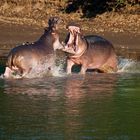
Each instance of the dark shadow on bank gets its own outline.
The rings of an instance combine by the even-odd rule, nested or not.
[[[118,11],[122,9],[120,8],[124,8],[126,5],[130,5],[132,6],[140,3],[139,2],[138,0],[85,0],[87,1],[83,0],[68,0],[67,5],[65,9],[65,12],[69,14],[69,13],[76,12],[81,12],[81,10],[83,15],[82,18],[86,17],[87,18],[96,17],[96,15],[101,14],[105,13],[103,12]]]
[[[66,13],[70,13],[78,11],[77,12],[80,10],[82,10],[83,16],[84,17],[91,18],[89,17],[94,17],[98,14],[101,14],[105,12],[107,7],[107,0],[93,0],[95,1],[91,0],[85,0],[87,1],[83,0],[69,0],[66,8]]]

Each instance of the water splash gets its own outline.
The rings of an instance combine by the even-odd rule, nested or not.
[[[60,77],[65,76],[66,73],[64,71],[64,67],[66,62],[65,57],[59,57],[56,55],[50,55],[45,58],[46,59],[40,60],[40,61],[37,65],[36,67],[32,68],[32,69],[29,73],[24,75],[23,77],[26,78],[39,78],[47,76],[53,76]],[[18,79],[22,78],[22,76],[18,74],[13,72],[13,73],[10,78],[14,79]],[[0,79],[4,79],[5,78],[3,74],[0,74]]]
[[[120,57],[119,60],[118,72],[133,73],[140,73],[140,61],[136,61],[131,59],[123,58]]]
[[[46,76],[55,76],[60,77],[65,75],[64,71],[65,59],[64,57],[63,59],[56,56],[51,57],[48,58],[44,61],[39,63],[37,67],[31,70],[30,73],[29,73],[24,77],[29,78],[43,77]]]
[[[2,73],[0,76],[0,79],[4,79],[4,75]]]
[[[42,63],[42,62],[39,63],[36,68],[32,69],[27,75],[24,76],[27,78],[37,78],[49,76],[60,77],[66,76],[65,67],[66,62],[66,58],[65,57],[61,58],[63,57],[49,57],[51,58],[44,60],[46,61]],[[119,62],[118,69],[117,73],[140,73],[140,61],[137,61],[130,59],[119,57]],[[11,78],[17,79],[22,78],[18,75],[13,75],[13,77]],[[3,73],[1,76],[0,74],[0,79],[3,79],[4,78]]]

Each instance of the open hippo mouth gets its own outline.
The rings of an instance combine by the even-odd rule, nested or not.
[[[75,26],[69,26],[68,28],[69,32],[65,40],[65,45],[63,42],[64,49],[63,47],[63,51],[74,54],[78,51],[78,35],[80,32],[80,28]]]
[[[62,50],[69,53],[75,54],[77,51],[76,52],[77,46],[76,47],[75,43],[71,44],[64,44],[63,42],[63,46],[64,46]]]

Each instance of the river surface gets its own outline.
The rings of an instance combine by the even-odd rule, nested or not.
[[[125,35],[121,34],[112,34],[104,33],[103,36],[114,42],[119,58],[119,71],[116,73],[108,74],[88,72],[83,76],[75,72],[71,75],[66,75],[64,70],[60,75],[48,76],[42,78],[10,79],[6,79],[0,78],[0,140],[139,140],[140,138],[140,48],[139,36],[135,36],[129,37],[129,34]],[[11,48],[18,44],[27,41],[34,41],[42,34],[42,30],[34,28],[25,27],[21,29],[21,27],[17,26],[1,24],[0,28],[2,32],[0,36],[0,73],[4,73],[6,56]]]

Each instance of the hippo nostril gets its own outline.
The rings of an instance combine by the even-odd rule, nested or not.
[[[49,69],[47,70],[51,70],[51,66],[47,68]]]

